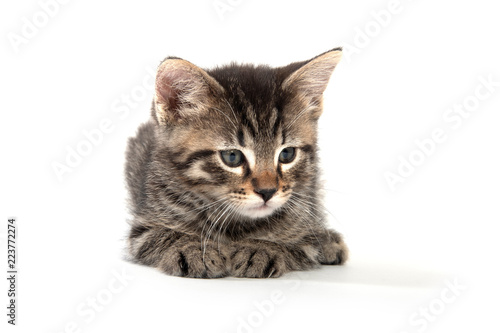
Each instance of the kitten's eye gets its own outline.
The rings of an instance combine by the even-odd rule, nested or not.
[[[222,151],[220,152],[223,162],[230,167],[237,167],[241,165],[244,159],[244,156],[242,152],[238,150],[225,150],[227,151]]]
[[[295,157],[295,148],[291,147],[286,147],[288,148],[284,148],[280,153],[279,157],[279,161],[282,163],[289,163],[293,161]]]

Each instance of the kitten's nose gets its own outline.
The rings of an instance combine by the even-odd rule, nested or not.
[[[263,198],[264,202],[266,202],[271,199],[273,195],[277,192],[277,190],[276,188],[273,188],[269,189],[261,189],[253,190]]]

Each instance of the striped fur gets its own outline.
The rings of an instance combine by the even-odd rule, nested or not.
[[[151,119],[139,128],[136,136],[128,140],[126,175],[132,219],[129,237],[129,251],[133,261],[155,267],[170,275],[205,278],[229,276],[246,277],[277,277],[288,271],[309,269],[322,264],[343,264],[347,258],[347,248],[338,232],[324,228],[325,217],[318,196],[318,175],[317,120],[322,111],[322,95],[332,72],[340,59],[341,49],[334,49],[310,60],[278,68],[232,64],[206,71],[180,58],[166,58],[159,67]],[[220,151],[236,149],[244,153],[244,161],[239,167],[231,167],[223,162]],[[295,159],[289,163],[282,163],[279,158],[281,149],[295,147]],[[263,196],[264,191],[270,195],[270,199]]]

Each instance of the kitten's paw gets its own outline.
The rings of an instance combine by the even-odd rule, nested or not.
[[[202,249],[199,242],[196,243],[189,243],[181,247],[172,247],[168,249],[162,261],[159,266],[161,270],[170,275],[197,278],[218,278],[228,276],[227,261],[227,254],[222,250],[208,245],[205,250]]]
[[[347,247],[343,240],[342,236],[338,233],[329,229],[328,232],[325,236],[323,240],[319,258],[320,263],[326,265],[342,265],[347,261],[349,252]]]
[[[278,277],[289,270],[286,264],[283,251],[276,245],[257,243],[253,244],[236,245],[232,251],[230,258],[231,262],[231,275],[236,277],[261,278]]]

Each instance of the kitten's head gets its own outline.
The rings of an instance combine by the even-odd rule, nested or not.
[[[341,57],[341,49],[334,49],[310,60],[278,68],[233,64],[211,70],[204,70],[180,58],[166,58],[159,67],[156,82],[156,93],[152,112],[157,124],[159,155],[162,164],[169,169],[169,177],[176,178],[178,183],[187,191],[198,194],[214,207],[239,216],[253,219],[267,217],[286,207],[291,195],[301,200],[315,194],[317,177],[317,121],[322,111],[322,96],[331,75]]]

